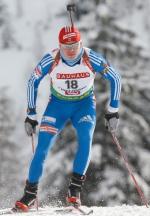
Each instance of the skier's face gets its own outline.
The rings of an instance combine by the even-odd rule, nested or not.
[[[63,53],[63,54],[65,57],[66,58],[70,60],[72,60],[76,58],[80,52],[81,46],[81,41],[71,44],[64,44],[60,43],[60,48]]]

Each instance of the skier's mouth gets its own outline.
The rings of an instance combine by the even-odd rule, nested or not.
[[[74,53],[66,53],[66,56],[71,59],[76,58],[77,54],[77,52],[72,52]]]

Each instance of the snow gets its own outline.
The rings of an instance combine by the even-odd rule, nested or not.
[[[102,5],[99,5],[97,9],[97,13],[98,13],[100,17],[105,18],[107,18],[109,13],[108,6],[107,8],[105,4],[100,4]]]
[[[81,208],[85,211],[93,210],[93,214],[90,215],[95,216],[144,216],[149,216],[150,212],[149,208],[148,208],[144,206],[136,206],[121,205],[123,206],[107,207],[94,207],[96,206],[91,207],[87,208],[89,207],[82,206]],[[55,210],[61,209],[57,207],[49,207],[47,206],[43,208],[39,208],[39,211],[33,213],[33,212],[26,213],[27,216],[33,216],[40,215],[45,216],[52,215],[50,216],[61,215],[63,214],[58,213],[55,212]],[[73,213],[65,214],[62,215],[67,215],[71,216],[76,215],[82,215],[75,211]],[[23,214],[20,213],[19,215],[19,213],[15,214],[17,213],[11,215],[19,216]],[[0,210],[0,213],[6,210],[7,211],[9,209],[5,209],[5,210]],[[5,214],[6,216],[10,214]]]
[[[42,0],[32,0],[34,1],[26,0],[22,1],[21,5],[23,13],[21,17],[17,18],[17,13],[16,8],[17,0],[9,1],[7,0],[8,7],[11,14],[11,18],[13,22],[13,28],[15,32],[15,38],[20,49],[16,49],[14,48],[6,50],[3,50],[3,52],[0,52],[0,66],[1,70],[0,77],[0,87],[9,86],[9,92],[10,96],[14,99],[16,104],[18,107],[22,106],[22,102],[26,103],[26,86],[29,76],[36,65],[45,53],[50,51],[58,46],[58,41],[57,41],[59,29],[63,26],[66,21],[61,17],[55,18],[61,11],[65,9],[66,0],[61,3],[59,0],[55,0],[55,7],[53,7],[53,2],[48,0],[42,5]],[[49,21],[49,26],[45,26],[48,19]],[[39,39],[41,33],[41,42]],[[9,59],[9,64],[7,63]],[[42,15],[38,16],[42,13]]]
[[[95,144],[92,149],[92,151],[91,162],[92,162],[98,165],[101,163],[102,149],[102,148],[99,144]]]
[[[141,6],[142,4],[145,6],[143,10],[137,10],[137,8],[139,5],[138,1],[135,1],[135,3],[134,8],[130,9],[132,10],[132,13],[128,16],[122,16],[117,22],[122,28],[126,28],[126,29],[134,31],[138,36],[134,43],[140,45],[145,48],[145,50],[149,51],[150,48],[149,43],[149,34],[145,34],[146,30],[148,32],[150,28],[149,24],[149,20],[147,18],[149,14],[150,6],[149,0],[148,0],[141,2]]]
[[[11,52],[7,50],[0,53],[0,59],[2,59],[0,66],[3,70],[1,74],[0,72],[0,81],[1,79],[0,87],[9,86],[9,89],[8,89],[11,96],[13,96],[14,99],[16,104],[20,104],[25,101],[26,101],[25,94],[25,83],[23,83],[23,79],[25,76],[25,71],[27,68],[27,62],[28,62],[30,57],[28,52],[23,51],[25,52],[20,52],[16,50],[14,50]],[[9,65],[8,63],[9,60]]]

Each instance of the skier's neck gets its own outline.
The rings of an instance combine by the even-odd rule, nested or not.
[[[63,63],[64,61],[67,65],[71,66],[75,66],[73,65],[80,63],[80,61],[84,51],[82,47],[79,54],[75,59],[71,60],[65,57],[64,55],[61,51],[60,49],[60,53]]]

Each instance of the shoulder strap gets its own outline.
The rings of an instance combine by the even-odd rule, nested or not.
[[[95,74],[95,72],[90,62],[89,56],[88,55],[85,50],[84,48],[83,59],[83,60],[85,63],[94,74]]]
[[[54,59],[54,61],[52,65],[50,70],[49,71],[49,75],[58,64],[60,59],[60,50],[59,50],[56,55]]]
[[[88,55],[84,49],[83,58],[83,60],[85,63],[94,74],[95,74],[95,72],[90,62],[89,56]],[[59,50],[56,55],[54,61],[50,70],[49,73],[49,75],[58,64],[60,59],[60,50]]]
[[[83,59],[84,61],[91,71],[95,74],[95,72],[90,62],[89,56],[88,55],[85,50],[84,48]],[[103,78],[103,75],[109,72],[109,68],[108,70],[109,64],[105,64],[104,62],[103,67],[104,65],[104,70],[100,73]]]

